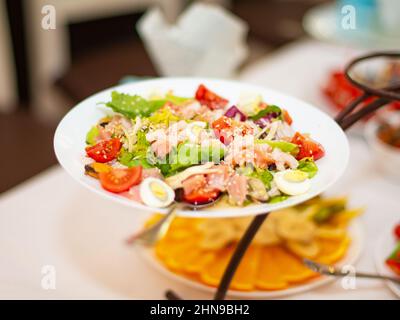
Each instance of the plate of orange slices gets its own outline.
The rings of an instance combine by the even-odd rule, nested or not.
[[[271,213],[260,229],[245,255],[231,283],[227,296],[239,298],[256,299],[274,298],[304,292],[325,284],[335,279],[318,275],[306,267],[302,262],[302,258],[307,258],[321,263],[339,266],[355,263],[361,251],[363,242],[362,229],[356,218],[364,211],[359,208],[349,208],[347,197],[329,198],[316,197],[300,205]],[[241,236],[251,221],[251,217],[229,218],[194,218],[176,217],[165,236],[152,249],[138,248],[146,261],[164,275],[183,284],[211,293],[215,291],[217,286]],[[155,215],[146,223],[151,224],[158,220],[161,215]]]

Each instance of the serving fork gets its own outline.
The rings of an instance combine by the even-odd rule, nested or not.
[[[345,272],[340,270],[340,269],[333,266],[326,265],[319,263],[313,261],[305,258],[303,258],[303,263],[310,269],[315,272],[319,273],[323,275],[339,277],[344,277],[349,275],[349,272]],[[400,278],[389,276],[360,272],[355,272],[353,275],[354,277],[385,280],[391,281],[395,283],[400,284]]]
[[[175,218],[178,207],[182,210],[183,209],[199,210],[213,205],[221,198],[221,196],[209,202],[201,204],[193,204],[182,201],[182,197],[178,192],[174,203],[171,204],[167,213],[158,221],[149,227],[143,229],[129,237],[126,241],[129,244],[138,243],[147,246],[152,246],[165,235],[169,228],[174,218]]]

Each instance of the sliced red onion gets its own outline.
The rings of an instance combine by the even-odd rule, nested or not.
[[[254,121],[254,123],[258,125],[260,128],[264,128],[265,127],[272,122],[272,118],[267,117],[263,117],[265,118],[262,118],[258,120]]]
[[[264,117],[254,121],[254,123],[258,125],[259,127],[264,128],[267,124],[271,123],[273,119],[277,118],[279,115],[277,113],[273,112],[268,114]]]
[[[238,113],[240,117],[239,116],[240,121],[244,121],[247,120],[247,116],[240,111],[236,106],[232,106],[226,111],[225,116],[231,118],[235,118]]]

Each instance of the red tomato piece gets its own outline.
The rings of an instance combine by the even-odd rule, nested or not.
[[[120,193],[129,190],[131,187],[140,183],[142,175],[142,167],[140,166],[124,169],[117,168],[113,169],[108,172],[103,172],[99,173],[99,177],[102,187],[106,190],[116,193]]]
[[[293,121],[288,111],[284,109],[282,110],[283,120],[290,125],[294,122]]]
[[[184,200],[187,202],[197,205],[207,203],[214,200],[219,196],[220,192],[218,189],[213,189],[201,188],[194,191],[193,191],[189,194],[184,194]]]
[[[241,122],[234,121],[233,119],[225,116],[222,117],[214,121],[211,126],[214,130],[215,135],[219,138],[221,142],[227,145],[232,141],[234,137],[234,133],[244,136],[252,133],[252,128]]]
[[[119,152],[121,147],[121,142],[119,139],[115,138],[113,139],[112,139],[100,142],[93,146],[86,147],[86,152],[88,156],[97,162],[104,163],[111,161],[111,160],[115,159]]]
[[[221,97],[215,93],[211,91],[203,85],[201,84],[198,88],[195,95],[196,100],[197,100],[203,105],[205,105],[212,110],[224,108],[228,103],[227,99]]]
[[[300,160],[308,157],[312,157],[315,161],[323,157],[325,154],[324,147],[323,149],[322,145],[315,141],[310,138],[306,137],[298,132],[297,131],[293,137],[291,142],[298,145],[299,147],[299,152],[295,159]]]
[[[221,142],[225,144],[229,144],[232,141],[233,137],[233,123],[232,119],[224,116],[212,122],[212,128],[214,129],[215,135],[219,138]]]
[[[213,129],[219,131],[227,129],[231,129],[233,125],[233,121],[232,119],[225,116],[222,116],[222,117],[214,121],[212,124]]]

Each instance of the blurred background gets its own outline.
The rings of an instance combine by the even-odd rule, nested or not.
[[[138,77],[166,76],[165,68],[157,60],[157,53],[152,53],[151,40],[140,34],[136,26],[150,8],[159,8],[169,26],[173,26],[181,14],[190,6],[201,1],[168,0],[0,0],[0,165],[2,169],[0,180],[0,193],[5,191],[50,166],[56,163],[52,143],[54,131],[59,120],[75,104],[96,92],[124,81],[134,80]],[[210,0],[206,2],[222,8],[231,17],[235,16],[245,30],[245,50],[232,72],[232,77],[254,64],[265,56],[286,45],[311,36],[335,42],[344,39],[340,33],[333,36],[329,28],[333,25],[328,11],[340,4],[340,8],[349,3],[358,5],[360,9],[358,19],[363,31],[374,32],[383,26],[379,19],[383,12],[383,4],[389,2],[384,0],[335,1],[321,0]],[[384,13],[390,16],[397,11],[392,9]],[[398,39],[397,35],[387,40],[395,43]],[[395,29],[399,26],[385,25],[384,28]],[[149,29],[146,36],[151,38],[153,30]],[[348,43],[354,46],[356,42],[352,38]],[[207,39],[201,39],[204,45],[208,46]],[[193,25],[200,25],[201,21],[193,21]],[[167,73],[174,76],[174,68]],[[383,48],[385,44],[378,44],[377,48]],[[229,50],[223,54],[229,55]]]

